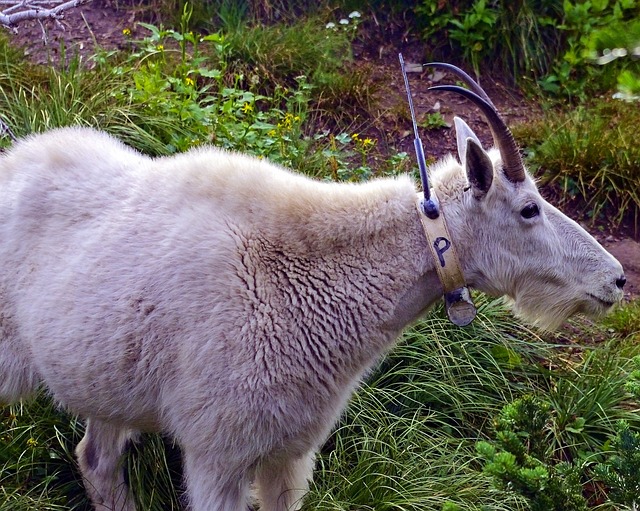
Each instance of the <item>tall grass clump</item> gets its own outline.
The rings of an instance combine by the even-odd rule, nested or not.
[[[482,428],[488,417],[495,413],[506,403],[527,390],[542,384],[537,361],[548,357],[548,348],[538,335],[515,320],[501,302],[478,297],[478,316],[468,328],[456,328],[439,312],[430,315],[405,333],[403,340],[386,359],[369,380],[369,385],[375,388],[384,389],[385,405],[399,415],[424,410],[438,413],[451,429],[471,436]]]
[[[531,388],[542,388],[542,373],[536,362],[548,355],[548,349],[536,334],[522,327],[510,317],[501,302],[480,297],[478,321],[469,329],[460,329],[451,325],[439,309],[407,331],[400,342],[366,381],[352,400],[344,418],[322,451],[316,481],[306,509],[339,510],[354,509],[386,509],[419,510],[431,509],[508,510],[526,509],[519,496],[504,493],[493,485],[490,477],[478,472],[479,460],[474,448],[475,441],[487,434],[489,419],[507,403]]]
[[[353,57],[352,42],[356,34],[361,15],[356,10],[349,15],[336,18],[319,16],[293,24],[280,23],[268,26],[254,25],[243,25],[226,34],[230,61],[237,71],[245,76],[261,90],[269,95],[274,83],[287,87],[293,86],[292,78],[304,74],[313,85],[312,98],[317,107],[327,117],[341,118],[340,114],[351,116],[368,106],[375,91],[375,86],[364,66],[358,66]]]
[[[619,226],[626,220],[634,227],[636,234],[640,228],[640,190],[637,185],[640,180],[640,147],[637,143],[637,128],[640,122],[640,109],[620,101],[599,101],[591,105],[579,107],[569,112],[551,112],[540,122],[518,133],[530,149],[530,161],[538,170],[543,183],[558,186],[565,200],[571,200],[577,197],[587,206],[594,221],[605,215],[614,226]]]
[[[84,510],[86,499],[79,475],[76,470],[73,449],[82,436],[83,426],[79,421],[55,409],[46,397],[42,396],[29,404],[20,404],[0,408],[0,511],[38,510]]]
[[[386,410],[375,397],[378,391],[365,386],[356,396],[351,404],[348,417],[333,435],[331,450],[320,456],[316,468],[314,483],[303,510],[338,511],[355,509],[368,510],[391,510],[416,511],[450,509],[506,511],[525,510],[524,501],[515,495],[508,495],[496,489],[490,479],[477,471],[477,458],[470,444],[454,437],[444,428],[435,424],[433,417],[419,415],[400,417]]]
[[[618,452],[613,456],[610,450],[620,435],[620,424],[624,424],[629,437],[640,435],[640,406],[638,389],[640,358],[637,344],[623,340],[615,340],[598,349],[589,349],[580,355],[573,355],[555,371],[549,374],[548,388],[542,392],[527,394],[504,406],[493,422],[492,440],[478,442],[477,450],[483,461],[483,472],[493,477],[498,487],[507,489],[526,498],[531,509],[537,511],[586,511],[596,502],[616,503],[618,490],[636,484],[637,478],[635,474],[627,472],[640,458],[640,445],[630,444],[618,445]],[[627,458],[621,466],[619,453]],[[604,509],[620,509],[615,506]]]

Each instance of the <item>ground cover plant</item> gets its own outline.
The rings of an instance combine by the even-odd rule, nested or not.
[[[319,456],[315,481],[303,510],[432,510],[631,509],[636,505],[640,385],[640,336],[638,301],[622,307],[601,325],[574,323],[574,335],[555,337],[531,330],[513,319],[504,303],[478,296],[479,317],[465,330],[450,325],[439,308],[407,332],[399,345],[367,379]],[[146,23],[128,52],[97,52],[91,69],[72,58],[66,66],[55,68],[32,66],[4,40],[0,44],[0,116],[18,136],[70,123],[99,126],[148,154],[171,154],[205,142],[249,152],[324,179],[357,180],[409,170],[408,157],[398,150],[373,162],[376,138],[339,124],[340,115],[323,116],[332,80],[340,85],[340,68],[351,61],[350,32],[332,30],[348,13],[265,30],[232,21],[240,14],[228,11],[227,30],[198,34],[189,6],[179,5],[174,29]],[[82,423],[59,410],[43,394],[33,403],[0,408],[0,510],[89,509],[71,452],[84,432]],[[562,173],[548,177],[568,193],[579,189],[588,199],[596,190],[605,195],[591,199],[595,217],[612,206],[626,212],[638,206],[635,174],[619,176],[626,157],[632,170],[632,145],[599,144],[602,133],[614,132],[604,119],[602,131],[589,138],[588,121],[612,111],[614,121],[625,116],[623,104],[608,102],[587,114],[579,109],[551,123],[531,129],[530,149],[540,169],[562,169]],[[145,434],[125,459],[140,510],[183,510],[179,454],[169,439]],[[473,40],[473,14],[485,16],[494,4],[474,2],[468,19],[453,25]],[[606,146],[601,164],[573,174],[585,152]],[[300,55],[302,41],[321,53]],[[315,68],[311,64],[323,60],[322,52],[330,52],[332,61]],[[365,78],[348,76],[351,85]]]

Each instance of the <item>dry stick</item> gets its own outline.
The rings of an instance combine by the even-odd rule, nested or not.
[[[64,11],[75,8],[83,4],[90,2],[92,0],[70,0],[51,8],[44,8],[39,6],[54,3],[35,0],[33,1],[13,2],[12,7],[9,7],[0,13],[0,24],[9,27],[13,27],[20,22],[28,20],[59,19]],[[18,12],[12,12],[17,8],[23,8],[26,9]],[[0,4],[8,5],[5,1]]]
[[[70,0],[48,8],[43,7],[45,6],[55,4],[55,0],[24,0],[20,1],[4,0],[0,0],[0,6],[5,7],[0,13],[0,25],[11,28],[14,28],[16,24],[29,20],[37,20],[40,22],[45,19],[52,19],[57,20],[61,18],[64,12],[90,2],[92,0]],[[8,125],[0,117],[0,137],[7,136],[15,143],[17,138]]]

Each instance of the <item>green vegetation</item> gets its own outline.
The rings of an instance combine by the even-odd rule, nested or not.
[[[502,302],[478,296],[479,316],[468,329],[450,325],[439,308],[404,334],[400,344],[365,381],[318,457],[316,477],[303,510],[492,511],[630,509],[637,505],[640,446],[640,302],[626,303],[599,325],[577,321],[563,339],[539,334],[514,320]],[[160,19],[140,26],[141,40],[130,39],[128,51],[96,51],[90,64],[72,56],[62,68],[30,65],[5,39],[0,40],[0,116],[18,136],[66,125],[96,125],[149,155],[167,155],[207,143],[255,154],[322,179],[353,181],[411,171],[411,158],[375,137],[373,107],[380,85],[353,56],[353,45],[368,22],[368,8],[384,9],[374,1],[342,1],[340,6],[287,1],[259,2],[156,0],[148,3]],[[433,57],[451,52],[477,72],[507,66],[516,80],[537,88],[537,97],[550,98],[544,118],[521,127],[516,132],[542,182],[566,202],[585,204],[595,222],[605,217],[616,226],[630,221],[638,230],[640,158],[633,136],[640,120],[637,105],[611,100],[613,89],[633,100],[636,62],[617,51],[611,64],[596,64],[612,48],[635,48],[635,38],[618,39],[620,32],[634,35],[640,4],[632,0],[576,2],[419,1],[393,3],[386,15],[390,18],[416,13],[420,35],[433,44]],[[73,459],[73,449],[83,434],[83,424],[56,408],[43,394],[34,403],[0,407],[0,511],[89,509]],[[126,462],[140,510],[182,510],[180,457],[177,448],[167,439],[145,434],[131,449]],[[422,129],[444,128],[441,114],[425,115]],[[606,99],[586,101],[596,91],[607,91]],[[574,100],[570,110],[558,98]]]
[[[437,0],[420,0],[415,7],[418,27],[430,48],[435,48],[434,55],[461,55],[476,73],[499,70],[512,77],[514,81],[535,80],[547,92],[565,97],[582,98],[595,91],[606,90],[611,84],[612,77],[611,70],[593,66],[593,52],[604,38],[604,32],[633,20],[640,14],[640,3],[635,0],[614,0],[543,2],[527,0],[488,2],[484,0],[458,0],[450,2],[441,2]]]
[[[577,196],[595,222],[605,216],[614,227],[619,226],[626,220],[634,227],[635,232],[640,232],[640,191],[637,184],[640,180],[640,149],[636,141],[636,132],[640,117],[640,109],[620,100],[599,100],[594,103],[578,107],[568,112],[559,112],[555,109],[550,110],[539,122],[516,130],[524,144],[530,148],[529,160],[533,167],[541,169],[539,173],[544,184],[557,186],[561,190],[564,202],[572,202]]]

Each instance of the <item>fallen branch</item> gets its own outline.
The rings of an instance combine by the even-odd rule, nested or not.
[[[64,11],[75,8],[83,4],[90,2],[92,0],[71,0],[51,6],[57,2],[51,0],[34,0],[12,1],[1,0],[0,5],[11,5],[0,12],[0,24],[10,28],[21,22],[29,20],[60,19],[63,15]]]

